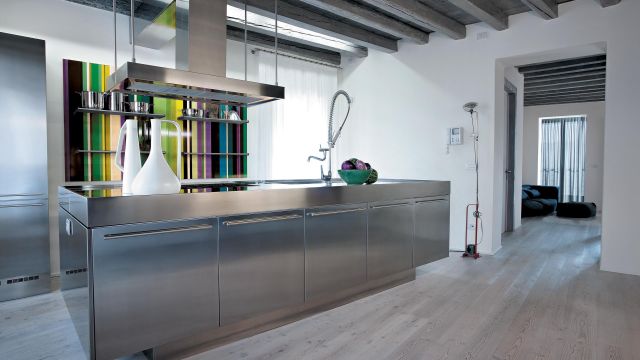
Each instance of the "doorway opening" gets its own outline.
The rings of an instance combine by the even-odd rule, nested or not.
[[[559,189],[559,202],[583,202],[585,198],[586,116],[586,115],[540,118],[539,145],[538,183],[543,186],[553,186]]]
[[[496,69],[496,120],[494,173],[495,179],[493,247],[495,249],[525,222],[549,222],[585,226],[599,226],[603,200],[604,138],[606,78],[607,66],[606,43],[599,42],[579,46],[533,53],[498,59]],[[558,206],[562,216],[557,217]],[[594,215],[593,219],[580,218]],[[517,90],[512,88],[511,84],[516,84]]]

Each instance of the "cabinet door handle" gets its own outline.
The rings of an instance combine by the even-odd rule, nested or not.
[[[365,208],[356,208],[354,209],[337,210],[333,211],[317,212],[313,212],[306,214],[309,216],[315,217],[316,216],[325,216],[330,215],[347,213],[364,211],[367,209]]]
[[[34,203],[32,204],[20,204],[4,205],[0,205],[0,208],[12,208],[29,207],[33,207],[44,206],[47,204],[41,203]]]
[[[237,220],[232,220],[224,221],[222,225],[229,226],[235,226],[239,225],[259,223],[266,222],[280,221],[303,218],[301,215],[293,214],[294,215],[273,216],[267,217],[253,218]]]
[[[45,196],[45,194],[39,193],[32,194],[26,193],[19,193],[15,194],[0,194],[0,197],[32,197],[41,196]]]
[[[72,236],[73,234],[73,225],[72,221],[68,218],[66,219],[65,220],[65,227],[66,233],[68,236]]]
[[[403,206],[410,205],[410,203],[396,203],[398,204],[393,204],[381,205],[371,206],[371,209],[378,209],[387,208],[398,207]]]
[[[176,233],[192,231],[212,229],[214,227],[209,224],[201,224],[203,225],[198,225],[158,230],[141,231],[116,234],[108,234],[104,236],[104,240],[112,240],[126,238],[145,236],[151,236],[156,235]]]
[[[446,198],[431,198],[433,199],[428,199],[417,201],[416,200],[416,204],[419,204],[433,202],[445,201],[448,199]]]

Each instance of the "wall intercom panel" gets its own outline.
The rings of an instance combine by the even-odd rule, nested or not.
[[[461,127],[454,127],[452,128],[448,128],[448,132],[447,145],[461,145],[463,142],[463,128]]]

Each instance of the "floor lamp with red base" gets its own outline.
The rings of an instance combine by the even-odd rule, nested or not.
[[[478,119],[476,108],[479,105],[475,102],[471,102],[464,104],[463,109],[470,114],[473,131],[474,156],[475,162],[476,183],[476,187],[475,191],[476,199],[475,203],[468,204],[466,208],[465,235],[465,242],[464,251],[462,256],[470,258],[477,259],[481,256],[478,251],[478,230],[479,224],[482,224],[481,214],[479,210],[479,177],[478,154],[478,136],[477,129],[479,128]],[[469,243],[468,235],[469,231],[469,211],[471,207],[474,207],[473,216],[475,219],[473,244]],[[474,120],[474,114],[476,115]]]

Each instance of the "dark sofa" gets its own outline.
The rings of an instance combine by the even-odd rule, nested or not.
[[[522,185],[522,217],[545,216],[555,212],[559,201],[559,191],[558,187],[552,186],[528,185]]]

